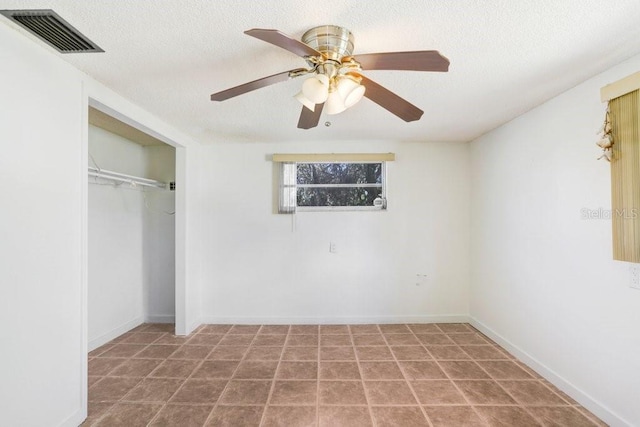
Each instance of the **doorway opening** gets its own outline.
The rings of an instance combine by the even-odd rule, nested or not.
[[[88,352],[119,336],[143,323],[156,323],[175,324],[176,267],[175,211],[176,148],[90,105],[88,116],[88,124],[87,253],[87,324]]]

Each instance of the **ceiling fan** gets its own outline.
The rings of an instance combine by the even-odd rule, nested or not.
[[[327,114],[337,114],[354,105],[364,96],[407,122],[419,120],[424,112],[420,109],[362,74],[362,70],[402,70],[447,72],[450,61],[436,50],[363,54],[353,56],[354,38],[350,31],[342,27],[331,25],[325,25],[312,28],[306,32],[299,41],[275,29],[253,29],[245,31],[246,34],[287,50],[304,58],[310,68],[299,68],[272,75],[212,94],[211,101],[222,101],[248,92],[293,78],[305,75],[311,75],[303,84],[301,92],[295,96],[303,105],[297,128],[309,129],[317,126],[324,107]]]

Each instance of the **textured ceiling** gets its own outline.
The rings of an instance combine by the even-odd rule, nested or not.
[[[228,140],[259,141],[285,141],[339,139],[438,141],[469,141],[594,75],[640,52],[640,2],[636,0],[597,1],[593,0],[391,0],[383,1],[327,0],[323,1],[261,0],[246,3],[235,0],[146,0],[124,1],[102,0],[0,0],[0,9],[51,8],[107,52],[97,54],[63,55],[64,59],[152,113],[204,143]],[[355,54],[411,50],[438,50],[452,61],[449,73],[429,73],[405,71],[370,71],[366,75],[426,111],[418,122],[406,123],[367,99],[340,115],[321,117],[320,126],[307,131],[296,128],[301,106],[293,98],[303,82],[299,78],[251,92],[220,103],[209,101],[210,94],[257,78],[306,65],[300,57],[242,33],[249,28],[275,28],[298,39],[308,28],[325,24],[341,25],[351,30],[355,37]],[[322,124],[329,119],[333,125],[327,128]],[[2,25],[16,26],[2,18]]]

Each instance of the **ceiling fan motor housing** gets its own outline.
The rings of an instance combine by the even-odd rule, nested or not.
[[[322,53],[328,59],[339,61],[344,57],[352,55],[354,47],[354,38],[351,32],[347,29],[339,26],[331,25],[325,25],[314,27],[303,34],[301,41],[309,46]]]

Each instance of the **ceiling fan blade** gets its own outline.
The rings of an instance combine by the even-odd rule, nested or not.
[[[323,109],[324,103],[322,104],[316,104],[313,112],[311,110],[303,106],[302,109],[297,127],[301,129],[308,129],[316,127],[318,125],[321,113]]]
[[[437,51],[433,50],[429,51],[418,51],[400,52],[376,53],[359,55],[352,57],[361,64],[363,70],[399,70],[422,71],[430,71],[447,72],[450,64],[449,60]]]
[[[424,112],[412,104],[375,82],[363,76],[359,76],[362,78],[361,84],[367,89],[363,95],[379,105],[407,122],[415,121],[420,119]]]
[[[243,32],[246,34],[277,46],[303,57],[306,56],[323,56],[320,52],[305,44],[298,40],[294,39],[287,35],[275,29],[253,29]]]
[[[213,101],[222,101],[251,91],[265,87],[270,85],[288,80],[291,72],[298,71],[296,70],[290,70],[262,78],[228,89],[212,94],[210,99]]]

